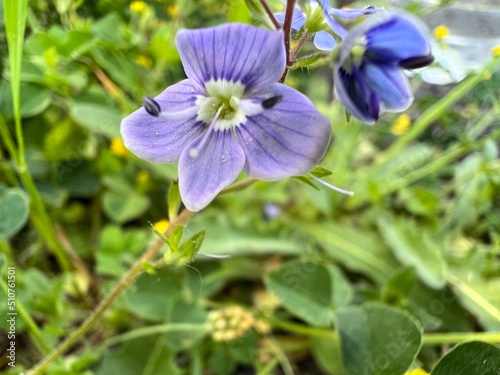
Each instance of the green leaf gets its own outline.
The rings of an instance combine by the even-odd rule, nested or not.
[[[136,339],[128,342],[122,346],[112,350],[104,356],[103,360],[96,372],[97,375],[149,375],[160,374],[179,375],[180,371],[175,364],[174,355],[167,347],[161,335]]]
[[[24,190],[17,188],[8,188],[4,185],[0,184],[0,240],[6,239],[14,234],[23,227],[27,220],[29,212],[29,197]]]
[[[315,166],[311,171],[310,173],[315,176],[319,178],[321,178],[327,176],[332,175],[332,172],[329,170],[323,167],[319,166]]]
[[[169,188],[168,193],[167,201],[168,207],[168,218],[171,220],[177,216],[180,207],[181,201],[180,193],[178,183],[176,182],[172,182]]]
[[[185,264],[191,262],[196,254],[199,250],[203,242],[205,236],[205,232],[204,230],[197,233],[190,238],[186,241],[179,247],[178,254],[181,257],[177,261],[178,264]]]
[[[500,330],[500,295],[498,291],[500,287],[500,277],[486,281],[477,278],[469,281],[465,275],[469,275],[470,271],[457,275],[449,275],[448,280],[463,306],[477,317],[480,323],[489,330],[496,331]]]
[[[401,218],[380,216],[377,221],[379,229],[387,244],[390,246],[398,260],[405,265],[414,266],[418,275],[424,283],[431,287],[438,289],[443,287],[445,283],[445,268],[446,264],[442,252],[442,246],[435,242],[424,228],[419,228],[414,222]]]
[[[39,85],[31,83],[26,83],[22,82],[20,86],[20,113],[23,118],[34,116],[44,111],[52,102],[52,94],[50,90]],[[4,82],[0,87],[0,111],[6,119],[11,119],[14,117],[13,112],[12,98],[9,86],[7,82]]]
[[[403,375],[413,362],[421,347],[421,329],[407,313],[398,309],[377,303],[371,303],[360,306],[354,306],[342,307],[337,313],[337,327],[340,337],[342,357],[344,366],[348,375]]]
[[[351,228],[329,223],[314,224],[306,222],[294,223],[294,227],[308,235],[324,247],[326,252],[331,258],[344,264],[348,268],[355,271],[363,273],[380,283],[386,282],[393,273],[397,266],[397,264],[386,247],[381,244],[380,238],[373,233],[359,229],[355,230]]]
[[[430,375],[498,375],[500,370],[500,348],[490,344],[482,342],[473,341],[456,346],[453,350],[443,357],[432,371]]]
[[[336,374],[342,374],[344,370],[341,357],[339,337],[333,334],[331,336],[323,337],[311,337],[312,353],[316,361],[327,374],[335,375]]]
[[[103,204],[104,212],[113,220],[118,223],[123,223],[141,216],[150,206],[150,200],[146,197],[135,192],[125,195],[111,191],[106,191],[103,196]]]
[[[137,315],[153,321],[163,321],[167,315],[169,310],[183,297],[183,288],[186,276],[184,269],[177,270],[171,267],[166,267],[158,270],[155,275],[144,273],[139,276],[133,288],[126,295],[126,305],[129,310]]]
[[[163,268],[158,269],[154,275],[145,273],[141,274],[138,278],[134,286],[125,295],[126,299],[125,304],[128,310],[137,315],[152,321],[161,321],[163,322],[174,321],[178,323],[183,319],[179,316],[183,310],[186,314],[187,305],[197,304],[200,303],[200,296],[205,287],[200,277],[200,273],[195,269],[187,267],[179,268],[168,266]],[[198,311],[193,313],[190,319],[193,319],[193,323],[198,323],[204,319],[204,313]],[[179,302],[180,306],[176,307]]]
[[[167,323],[176,324],[188,323],[189,324],[199,324],[201,328],[207,319],[207,314],[205,309],[198,302],[194,301],[187,302],[180,299],[174,306],[167,319]],[[202,329],[197,331],[191,330],[169,332],[166,335],[166,340],[168,347],[175,351],[179,351],[191,347],[203,338],[207,332]]]
[[[333,317],[333,287],[332,275],[325,266],[310,262],[295,261],[283,265],[277,269],[269,273],[265,280],[268,289],[276,295],[287,309],[288,311],[314,326],[327,326],[331,324]]]
[[[108,136],[110,138],[115,138],[120,137],[119,129],[121,121],[123,117],[122,113],[118,109],[103,105],[91,103],[75,103],[72,108],[71,113],[73,120],[91,131]]]

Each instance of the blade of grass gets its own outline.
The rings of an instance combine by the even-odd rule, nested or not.
[[[3,0],[6,32],[9,51],[9,59],[10,79],[17,146],[17,151],[4,122],[0,122],[0,128],[2,137],[7,146],[12,158],[17,163],[18,173],[31,199],[32,210],[30,210],[30,216],[34,224],[42,235],[45,241],[54,253],[61,268],[65,271],[71,270],[71,265],[65,252],[58,240],[52,223],[48,215],[43,202],[37,190],[34,182],[28,170],[25,157],[25,147],[22,127],[20,107],[20,81],[23,47],[27,13],[27,0]]]
[[[431,125],[435,121],[441,117],[451,106],[463,97],[481,82],[491,77],[491,72],[500,62],[500,58],[494,58],[481,72],[470,75],[453,88],[446,96],[433,105],[422,114],[415,122],[411,128],[407,133],[396,140],[379,158],[377,163],[378,170],[392,159],[397,156],[399,152],[408,144],[415,139]]]

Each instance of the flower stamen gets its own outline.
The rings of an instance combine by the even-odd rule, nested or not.
[[[197,110],[196,106],[191,107],[178,111],[168,113],[164,111],[162,111],[160,105],[152,97],[146,96],[143,99],[143,104],[144,108],[148,114],[154,117],[160,117],[168,121],[176,122],[186,120],[193,117],[197,114]]]
[[[196,158],[199,156],[200,152],[205,146],[210,136],[213,131],[221,113],[225,106],[226,105],[221,105],[218,110],[208,128],[197,145],[189,150],[189,156],[192,158]]]

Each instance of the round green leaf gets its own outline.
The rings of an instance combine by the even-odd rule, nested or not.
[[[500,374],[500,348],[489,343],[477,342],[470,342],[459,345],[441,359],[430,375],[496,375]]]
[[[342,307],[337,313],[337,328],[340,336],[343,365],[349,375],[403,375],[413,362],[421,346],[421,329],[407,313],[398,309],[377,303],[370,303],[362,306],[354,306]]]
[[[21,188],[8,188],[3,185],[0,185],[0,241],[14,234],[19,230],[20,230],[27,220],[29,212],[29,197]]]
[[[92,103],[76,103],[72,109],[71,115],[74,120],[75,121],[89,130],[113,138],[119,137],[119,128],[123,115],[118,109],[103,105]]]
[[[122,223],[137,218],[147,210],[150,204],[150,202],[148,198],[142,195],[135,193],[131,193],[127,195],[122,194],[110,191],[103,194],[103,205],[105,213],[113,220],[119,223]]]
[[[332,323],[333,313],[333,308],[332,277],[328,269],[322,265],[310,262],[295,261],[284,265],[270,273],[266,279],[267,286],[280,300],[287,309],[293,314],[301,318],[310,324],[316,326],[327,326]]]

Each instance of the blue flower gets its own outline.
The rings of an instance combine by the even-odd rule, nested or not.
[[[334,69],[334,81],[335,91],[349,113],[364,123],[373,124],[378,120],[379,116],[383,111],[398,112],[407,109],[413,101],[413,97],[408,80],[403,70],[424,67],[433,61],[430,44],[430,36],[425,26],[421,21],[410,15],[379,10],[376,14],[369,17],[351,30],[342,44]]]
[[[367,6],[363,8],[351,9],[337,9],[332,7],[328,0],[307,0],[311,7],[312,15],[320,7],[323,13],[323,18],[325,22],[334,34],[343,39],[348,35],[348,31],[335,19],[337,18],[345,20],[354,20],[365,15],[374,13],[378,10],[372,6]],[[335,39],[330,32],[324,30],[320,30],[314,33],[314,44],[319,50],[330,51],[334,49],[337,43]],[[300,30],[306,22],[306,15],[297,4],[295,7],[291,27],[296,31]],[[285,17],[285,12],[275,13],[276,20],[283,24]]]
[[[285,52],[282,31],[269,31],[241,24],[227,24],[221,26],[196,30],[180,30],[176,37],[176,43],[187,78],[167,88],[155,98],[145,97],[144,106],[122,120],[121,131],[126,147],[141,158],[154,162],[166,163],[179,162],[179,186],[182,200],[190,211],[199,211],[209,204],[220,191],[236,179],[242,170],[254,178],[271,181],[307,173],[323,156],[329,144],[331,129],[329,120],[320,114],[306,97],[296,90],[277,82],[285,68]]]

